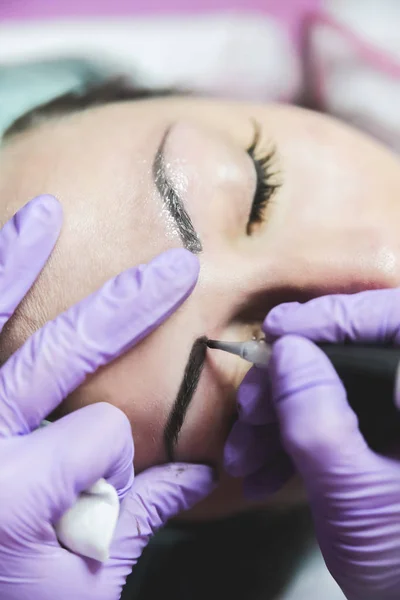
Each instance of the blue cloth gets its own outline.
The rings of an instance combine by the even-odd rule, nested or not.
[[[5,130],[18,118],[33,108],[69,91],[79,90],[88,84],[95,83],[105,78],[107,74],[85,61],[72,59],[62,59],[47,62],[27,63],[0,67],[0,137],[4,134]]]

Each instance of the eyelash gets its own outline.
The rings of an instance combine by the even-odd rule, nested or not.
[[[251,145],[247,148],[247,152],[253,162],[256,172],[257,182],[246,230],[247,235],[251,235],[253,225],[264,221],[264,216],[265,210],[271,198],[279,187],[279,183],[272,181],[276,174],[271,168],[276,154],[275,147],[267,151],[260,148],[260,141],[261,133],[259,124],[254,122],[254,136]]]

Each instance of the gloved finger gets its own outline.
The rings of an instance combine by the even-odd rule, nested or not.
[[[133,466],[134,448],[131,427],[128,419],[122,411],[109,403],[95,403],[69,414],[45,428],[33,432],[29,437],[29,443],[36,448],[40,445],[41,450],[36,455],[40,463],[35,471],[35,479],[39,478],[45,487],[48,500],[46,505],[50,513],[42,516],[50,522],[56,522],[74,504],[79,494],[90,487],[102,477],[114,486],[120,496],[124,495],[131,487],[133,480]],[[56,461],[53,453],[56,452]]]
[[[247,499],[255,501],[265,499],[268,495],[272,495],[281,489],[291,478],[296,473],[292,462],[289,456],[282,450],[267,463],[257,471],[247,476],[244,481],[244,494]]]
[[[263,425],[269,423],[276,422],[276,414],[271,399],[270,385],[268,373],[267,369],[261,369],[256,367],[252,367],[245,376],[238,390],[237,401],[239,420],[254,425]]]
[[[283,336],[274,344],[269,368],[273,398],[280,426],[282,442],[286,450],[293,460],[298,470],[303,476],[311,472],[328,472],[343,461],[361,457],[367,448],[366,443],[359,430],[357,417],[348,404],[345,390],[331,363],[324,353],[310,341],[297,336]]]
[[[61,230],[62,220],[62,207],[54,197],[45,195],[35,198],[18,211],[3,227],[0,232],[0,330],[2,328],[31,287],[51,254]]]
[[[58,404],[89,375],[139,342],[171,314],[189,295],[197,280],[199,268],[198,259],[188,251],[181,249],[174,249],[161,254],[150,263],[128,270],[109,281],[98,291],[47,324],[27,341],[21,349],[11,356],[0,372],[0,436],[23,434],[36,428],[45,417],[55,409]]]
[[[279,429],[277,424],[254,426],[238,421],[233,426],[224,447],[224,467],[227,473],[234,477],[243,477],[255,472],[259,469],[266,463],[272,460],[278,453],[282,452]]]
[[[263,328],[269,341],[290,333],[303,336],[318,342],[333,342],[354,341],[367,343],[372,342],[400,344],[400,288],[385,290],[373,290],[351,295],[334,295],[316,298],[304,304],[294,303],[288,303],[280,305],[271,310],[264,322]]]
[[[189,509],[212,492],[216,485],[213,470],[209,467],[202,465],[175,463],[152,468],[135,477],[131,491],[122,503],[121,512],[113,545],[117,548],[119,555],[129,557],[133,563],[137,561],[152,535],[170,519],[179,513]],[[110,554],[113,556],[113,547]]]

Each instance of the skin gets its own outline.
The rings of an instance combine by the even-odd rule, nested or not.
[[[165,249],[182,245],[152,182],[152,159],[168,126],[173,124],[165,149],[169,175],[180,192],[203,245],[199,284],[188,301],[164,324],[136,348],[91,378],[64,403],[64,412],[104,399],[120,407],[130,417],[135,443],[135,466],[138,471],[165,460],[162,431],[179,387],[193,341],[201,335],[228,340],[243,340],[259,335],[261,323],[269,309],[281,301],[306,299],[317,295],[399,285],[400,166],[396,157],[371,139],[327,117],[296,108],[173,98],[104,106],[43,124],[9,141],[0,152],[0,218],[4,221],[35,194],[50,193],[58,197],[64,206],[65,224],[53,257],[2,339],[3,357],[16,348],[36,328],[100,286],[106,279],[129,267],[146,261]],[[215,494],[198,508],[195,515],[217,516],[245,507],[238,480],[232,481],[221,470],[222,448],[235,414],[235,392],[250,365],[238,358],[211,350],[179,439],[176,458],[183,461],[210,462],[219,466],[221,483]],[[250,236],[245,232],[255,187],[255,169],[245,150],[253,138],[252,118],[261,125],[261,147],[267,151],[273,144],[277,150],[273,163],[274,181],[282,184],[265,211],[265,222],[254,227]],[[292,483],[273,501],[283,507],[285,498],[293,498]]]

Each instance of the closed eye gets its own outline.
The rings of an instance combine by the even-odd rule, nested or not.
[[[254,122],[254,135],[251,145],[248,147],[247,152],[253,162],[256,174],[256,187],[249,216],[246,229],[247,235],[251,235],[255,225],[263,222],[265,217],[265,211],[271,199],[280,185],[276,180],[276,173],[273,168],[276,151],[274,147],[268,150],[262,149],[260,142],[261,132],[259,124]]]

